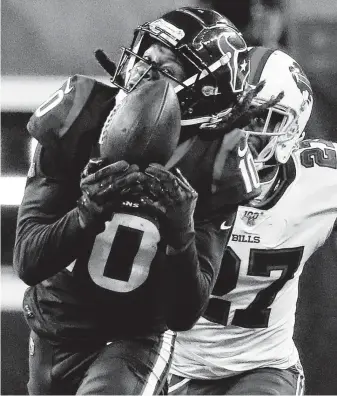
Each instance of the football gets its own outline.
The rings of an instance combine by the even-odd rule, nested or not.
[[[100,139],[100,155],[105,158],[111,163],[121,160],[124,160],[131,164],[138,164],[142,169],[150,163],[154,162],[165,165],[173,153],[177,146],[180,134],[181,122],[181,116],[179,103],[173,87],[170,83],[164,80],[158,80],[145,83],[127,95],[110,113],[103,127]]]

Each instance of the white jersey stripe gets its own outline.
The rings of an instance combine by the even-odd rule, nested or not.
[[[300,365],[297,364],[296,367],[298,369],[299,375],[298,375],[296,391],[296,396],[300,396],[304,395],[305,385],[305,378],[303,370]]]
[[[190,379],[188,378],[184,378],[184,379],[174,385],[169,387],[168,391],[168,395],[169,394],[173,392],[175,392],[180,388],[186,384],[186,383],[190,381]]]
[[[168,372],[171,361],[173,355],[173,351],[176,334],[168,329],[162,336],[162,342],[160,351],[156,362],[144,388],[141,394],[146,396],[155,394],[157,388],[162,379],[163,375]]]
[[[299,375],[297,383],[296,394],[296,396],[300,396],[304,395],[304,382],[305,384],[304,376],[300,375]]]

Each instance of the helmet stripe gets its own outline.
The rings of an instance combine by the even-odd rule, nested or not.
[[[263,47],[255,47],[252,49],[250,49],[251,69],[250,76],[252,76],[252,81],[249,77],[249,83],[254,86],[258,84],[260,80],[265,64],[267,60],[274,51],[275,50],[265,48]]]
[[[230,25],[236,29],[238,29],[234,26],[233,26],[232,22],[219,13],[213,10],[197,7],[183,7],[179,9],[178,10],[178,11],[183,12],[190,15],[195,19],[196,19],[200,22],[202,27],[208,26],[207,27],[213,26],[222,21],[226,21]]]

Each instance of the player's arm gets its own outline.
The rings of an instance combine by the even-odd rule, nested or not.
[[[53,160],[53,156],[39,144],[36,150],[33,162],[28,175],[22,202],[19,208],[18,214],[15,245],[14,250],[14,268],[19,276],[25,283],[32,285],[53,275],[73,261],[77,254],[79,247],[85,238],[85,231],[80,227],[76,205],[76,200],[79,196],[79,182],[75,183],[75,179],[67,178],[56,172],[58,162]],[[45,173],[42,168],[50,168]]]
[[[191,328],[201,315],[206,307],[210,294],[219,271],[221,259],[226,243],[226,230],[220,228],[220,222],[216,220],[206,220],[195,222],[194,213],[198,195],[188,182],[178,170],[168,171],[162,166],[155,164],[148,167],[145,172],[149,176],[148,183],[148,197],[143,198],[149,206],[155,207],[158,211],[159,215],[160,231],[162,238],[168,246],[165,268],[166,304],[166,317],[169,328],[176,331],[182,331]],[[227,217],[235,211],[236,207],[231,206],[231,210],[227,211]],[[222,216],[222,221],[226,220]]]
[[[190,329],[202,315],[207,306],[212,291],[219,272],[224,251],[230,231],[230,224],[232,224],[234,217],[233,211],[228,208],[228,212],[223,214],[216,219],[206,221],[195,224],[195,231],[194,236],[191,242],[185,250],[179,252],[171,249],[168,252],[166,272],[167,288],[166,292],[167,300],[167,324],[170,329],[177,331],[184,331]],[[226,228],[221,229],[221,224],[226,224]]]
[[[22,203],[19,209],[17,226],[16,241],[14,252],[14,266],[20,277],[28,284],[33,284],[52,275],[70,263],[76,255],[78,246],[85,237],[85,233],[79,225],[76,201],[81,196],[80,183],[80,173],[88,161],[92,148],[97,141],[106,116],[114,104],[115,90],[91,78],[79,75],[75,75],[67,79],[62,86],[38,107],[28,122],[27,130],[39,143],[32,166],[29,172]]]
[[[19,209],[14,254],[14,267],[19,276],[25,283],[32,285],[50,277],[67,266],[78,257],[84,246],[88,246],[96,235],[104,230],[105,222],[110,218],[113,211],[119,206],[123,196],[122,192],[132,184],[133,177],[137,178],[138,170],[137,166],[130,166],[124,161],[104,166],[101,160],[90,160],[83,173],[81,180],[59,172],[58,161],[50,152],[38,145],[33,164],[28,176],[23,199]]]
[[[169,245],[168,255],[167,278],[171,281],[166,283],[168,288],[167,315],[168,325],[175,330],[185,330],[193,326],[206,308],[214,283],[218,275],[222,257],[227,241],[229,231],[235,216],[238,205],[246,202],[260,193],[260,186],[258,178],[248,146],[245,134],[237,130],[224,137],[222,144],[214,162],[213,175],[213,183],[210,189],[212,193],[197,202],[197,194],[181,174],[176,179],[166,170],[158,166],[148,168],[146,172],[155,177],[155,181],[151,187],[152,193],[160,199],[156,204],[165,214],[161,233]]]
[[[224,204],[242,204],[258,196],[261,192],[260,180],[254,164],[253,156],[248,145],[248,138],[245,132],[239,129],[235,129],[224,136],[220,147],[214,161],[213,166],[212,185],[211,187],[212,193],[206,205],[214,210],[218,210]]]

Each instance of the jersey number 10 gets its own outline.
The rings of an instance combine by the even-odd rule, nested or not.
[[[160,239],[159,231],[155,224],[149,220],[131,214],[121,213],[115,213],[111,221],[106,224],[106,229],[96,237],[88,263],[88,268],[89,274],[94,283],[103,288],[115,292],[126,293],[134,290],[143,284],[148,277],[151,265],[157,251],[157,245]]]
[[[239,164],[239,168],[241,172],[244,183],[246,190],[247,193],[251,193],[253,191],[253,187],[255,189],[259,188],[260,184],[258,175],[254,162],[252,155],[248,150],[246,154],[240,161]]]

